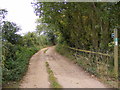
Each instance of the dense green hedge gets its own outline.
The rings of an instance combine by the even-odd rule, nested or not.
[[[30,57],[36,52],[40,49],[39,48],[33,47],[28,47],[30,48],[18,46],[14,46],[13,50],[14,49],[17,49],[14,54],[14,58],[12,57],[7,58],[7,60],[3,60],[3,82],[14,81],[19,81],[25,73],[26,72]]]

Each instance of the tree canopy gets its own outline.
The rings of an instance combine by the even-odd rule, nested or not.
[[[58,41],[63,40],[63,42],[65,42],[70,46],[78,48],[92,49],[90,48],[99,49],[109,49],[108,44],[112,42],[111,33],[112,33],[114,28],[120,29],[119,28],[119,22],[118,18],[120,15],[120,13],[118,13],[120,9],[119,4],[120,6],[119,2],[117,3],[97,3],[93,2],[89,3],[85,2],[49,2],[51,3],[41,2],[37,1],[34,5],[35,11],[37,16],[38,15],[40,17],[41,21],[40,23],[47,24],[47,27],[52,27],[51,30],[52,30],[51,32],[57,33],[57,37],[60,37]],[[38,26],[40,26],[39,24]],[[50,30],[49,31],[50,33]],[[58,34],[59,33],[61,34]],[[60,39],[61,38],[63,39]]]

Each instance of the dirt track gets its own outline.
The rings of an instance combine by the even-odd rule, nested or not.
[[[21,82],[20,87],[21,88],[49,88],[50,86],[50,84],[48,78],[48,74],[46,70],[45,62],[47,61],[49,63],[50,67],[52,70],[59,83],[60,84],[64,87],[62,88],[106,88],[106,86],[99,82],[95,77],[91,77],[89,74],[84,71],[78,66],[75,64],[71,62],[66,58],[60,55],[55,51],[55,47],[54,46],[52,47],[45,48],[41,50],[34,55],[33,56],[30,60],[28,71]],[[47,48],[48,50],[45,53],[45,51]]]

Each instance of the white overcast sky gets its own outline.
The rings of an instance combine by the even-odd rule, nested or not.
[[[0,8],[5,9],[9,12],[8,13],[6,17],[7,20],[10,21],[14,22],[19,26],[20,26],[22,30],[18,32],[21,34],[22,34],[26,33],[30,31],[30,32],[35,31],[36,24],[35,23],[35,22],[38,17],[35,15],[34,10],[31,4],[32,1],[33,3],[33,0],[0,0]]]

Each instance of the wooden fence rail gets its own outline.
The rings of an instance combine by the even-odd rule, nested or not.
[[[114,55],[112,55],[99,52],[95,52],[86,50],[78,49],[70,47],[67,47],[67,48],[78,51],[83,52],[90,53],[97,54],[105,56],[109,56],[110,57]]]

